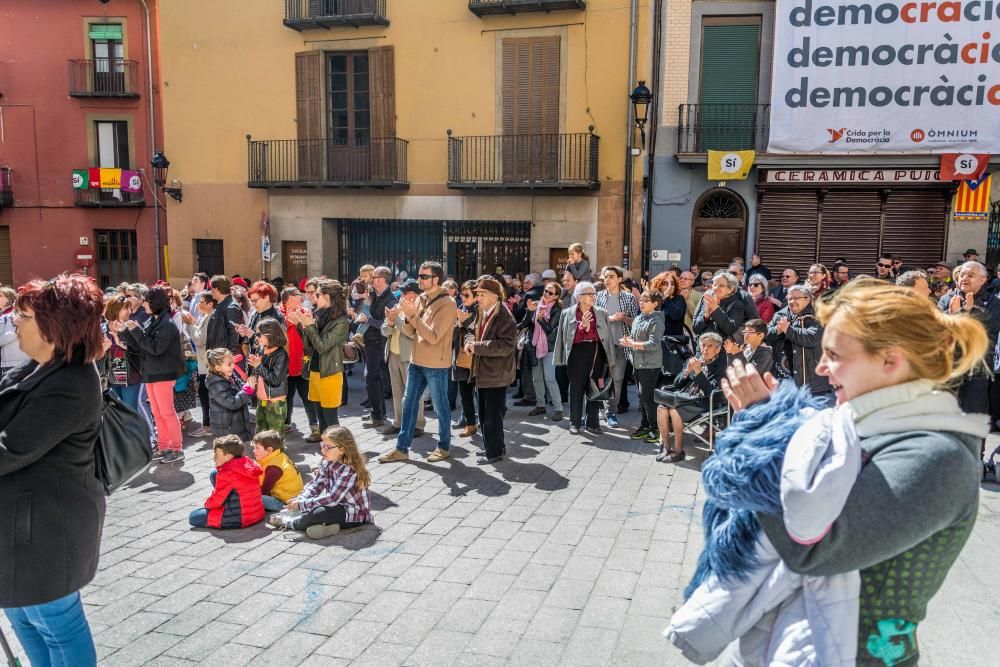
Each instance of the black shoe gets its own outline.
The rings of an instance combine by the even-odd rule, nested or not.
[[[370,408],[371,404],[369,400],[366,399],[360,403],[360,406],[364,408]]]
[[[457,404],[450,404],[449,407],[451,412],[455,412],[457,408],[456,405]]]
[[[375,428],[383,426],[385,423],[385,419],[374,418],[368,423],[363,424],[363,428]]]
[[[684,460],[686,457],[686,453],[683,449],[678,452],[669,454],[666,460],[671,463],[677,463]]]
[[[513,405],[519,407],[528,406],[532,406],[536,404],[536,401],[525,399],[514,401]]]
[[[536,407],[528,413],[529,417],[544,415],[546,411],[545,407]]]
[[[487,465],[496,463],[502,461],[504,457],[501,455],[496,457],[488,458],[485,456],[478,457],[476,461],[477,465]]]
[[[630,434],[630,439],[640,440],[644,439],[649,435],[650,431],[648,428],[644,428],[640,427]]]
[[[168,464],[179,463],[183,461],[185,457],[184,452],[180,450],[171,450],[164,453],[161,462],[164,464]]]
[[[399,433],[401,429],[397,427],[391,425],[385,429],[381,433],[384,435],[395,435]]]
[[[164,458],[165,451],[158,448],[153,450],[152,460],[157,461],[162,460],[163,456]]]
[[[421,437],[425,435],[425,429],[415,428],[413,434],[413,438]]]
[[[520,392],[516,392],[512,397],[512,399],[516,400],[524,398],[524,394]]]
[[[586,429],[589,433],[594,434],[600,434],[603,432],[600,426],[590,426],[586,427]]]

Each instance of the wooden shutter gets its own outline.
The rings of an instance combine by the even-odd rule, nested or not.
[[[370,98],[371,162],[372,180],[395,181],[397,172],[395,139],[396,131],[396,123],[394,92],[394,52],[392,46],[373,48],[369,50],[369,92]]]
[[[299,169],[298,180],[324,180],[324,144],[325,130],[323,102],[324,96],[324,54],[320,50],[295,53],[297,132],[298,165]]]
[[[757,16],[736,19],[726,18],[706,19],[702,29],[702,49],[699,94],[699,151],[751,149],[755,147],[753,126],[756,118],[760,48],[760,21]]]
[[[830,190],[823,199],[820,233],[820,261],[832,270],[833,259],[844,256],[851,267],[868,267],[873,264],[877,255],[880,232],[882,203],[879,191],[853,190]]]
[[[919,190],[895,189],[889,193],[884,222],[881,251],[900,256],[906,266],[925,267],[944,258],[945,254],[946,230],[948,219],[949,188],[928,188]],[[868,258],[868,264],[873,264],[878,252],[877,248]]]
[[[558,177],[560,77],[560,38],[556,36],[508,39],[503,41],[502,106],[502,149],[505,181],[553,181]]]
[[[815,261],[818,220],[818,199],[816,190],[768,190],[761,193],[758,205],[757,253],[773,271],[780,271],[786,268],[795,268],[804,279],[807,266]]]

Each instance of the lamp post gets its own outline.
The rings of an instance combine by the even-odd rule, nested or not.
[[[167,180],[167,175],[170,163],[162,151],[157,151],[150,162],[153,168],[154,180],[155,185],[161,189],[166,194],[170,196],[177,202],[182,202],[182,189],[179,187],[165,187]]]
[[[652,99],[652,93],[646,85],[644,80],[640,80],[637,86],[629,95],[631,121],[628,126],[627,154],[625,182],[624,227],[623,265],[626,269],[630,268],[630,254],[632,223],[632,210],[634,162],[634,158],[639,155],[646,142],[645,127],[648,117],[649,106]],[[641,138],[640,148],[633,147],[634,130],[633,126],[640,131]]]

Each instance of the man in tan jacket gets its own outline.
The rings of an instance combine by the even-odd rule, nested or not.
[[[439,445],[427,458],[427,462],[437,462],[449,457],[451,433],[450,428],[451,416],[448,395],[448,382],[452,364],[454,327],[456,322],[456,303],[441,286],[444,276],[443,268],[438,262],[425,262],[420,267],[417,279],[423,293],[415,302],[400,301],[399,309],[405,320],[402,331],[405,335],[413,337],[413,346],[402,407],[402,418],[396,446],[378,457],[380,463],[409,461],[409,449],[414,436],[418,411],[425,388],[429,390],[433,407],[438,418],[439,430]]]

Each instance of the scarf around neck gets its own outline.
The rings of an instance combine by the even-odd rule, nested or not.
[[[544,301],[539,303],[536,309],[532,342],[535,348],[537,358],[542,359],[548,354],[549,350],[547,336],[539,322],[540,319],[546,319],[550,316],[552,308],[555,304],[556,300],[546,305]]]

